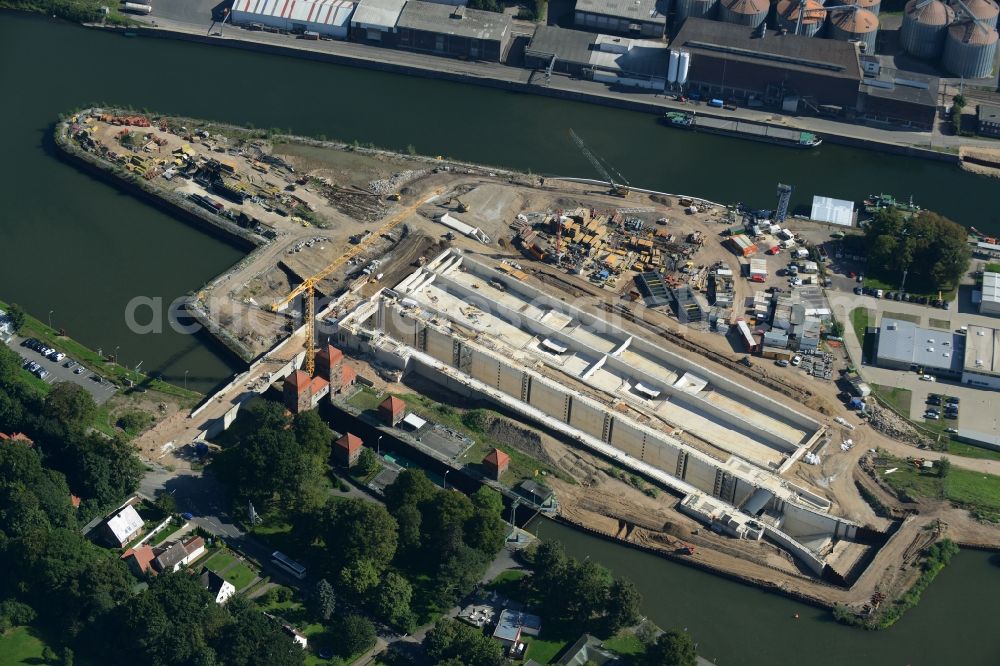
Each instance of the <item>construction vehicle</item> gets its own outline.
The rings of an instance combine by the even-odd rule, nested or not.
[[[451,196],[445,204],[447,206],[452,204],[453,202],[457,204],[456,211],[460,213],[466,213],[470,211],[471,207],[460,199],[458,196]]]
[[[369,233],[337,259],[322,270],[306,279],[281,300],[270,307],[273,312],[281,311],[298,296],[303,294],[305,305],[306,347],[305,365],[308,375],[312,376],[315,371],[315,288],[321,281],[368,249],[385,234],[388,234],[419,208],[425,201],[417,201],[386,220],[376,233]],[[430,197],[437,196],[442,192],[438,189]]]
[[[626,197],[630,191],[628,182],[620,172],[614,171],[617,175],[620,182],[617,182],[609,170],[586,145],[578,135],[571,128],[569,132],[572,139],[577,146],[598,172],[610,185],[610,193],[616,196]]]
[[[395,192],[387,196],[387,198],[391,201],[400,201],[401,197],[401,193],[397,192]]]

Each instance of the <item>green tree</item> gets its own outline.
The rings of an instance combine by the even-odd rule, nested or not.
[[[365,559],[375,568],[378,576],[393,558],[397,547],[397,523],[383,506],[367,500],[351,498],[347,499],[331,499],[326,507],[323,522],[323,536],[334,570]]]
[[[368,619],[354,614],[344,617],[336,631],[337,638],[336,649],[339,655],[345,658],[356,655],[370,648],[375,642],[376,636],[375,627]]]
[[[68,448],[62,453],[60,465],[74,490],[82,496],[95,499],[99,505],[104,506],[119,502],[137,489],[143,474],[143,468],[131,445],[120,438],[108,438],[98,433],[92,433],[82,438],[73,438],[67,442]]]
[[[505,521],[496,513],[478,511],[465,523],[465,540],[468,545],[488,555],[494,555],[502,548],[506,540],[509,527]]]
[[[261,663],[270,666],[297,666],[305,663],[305,651],[286,634],[277,622],[268,618],[251,602],[241,597],[237,597],[229,601],[226,608],[232,620],[222,626],[217,635],[211,642],[219,663],[228,666],[256,666]]]
[[[22,307],[15,303],[11,303],[6,314],[9,316],[12,327],[15,333],[18,333],[23,327],[26,321],[26,314]]]
[[[607,603],[607,625],[609,633],[616,633],[621,629],[635,624],[640,618],[639,609],[642,599],[641,594],[636,586],[630,580],[620,577],[615,579],[610,588]]]
[[[449,553],[441,562],[435,576],[434,599],[440,607],[449,606],[466,594],[480,581],[485,573],[491,558],[486,556],[481,552],[463,544],[459,544],[456,548]]]
[[[945,479],[949,476],[951,469],[951,461],[946,457],[942,457],[937,461],[938,469],[938,474],[940,478]]]
[[[155,505],[159,510],[168,515],[173,514],[177,512],[177,503],[173,494],[166,491],[161,491],[156,494]]]
[[[423,534],[430,537],[424,539],[425,546],[433,549],[441,557],[445,557],[463,544],[464,526],[474,512],[473,505],[466,495],[456,492],[438,492],[422,509],[422,520]]]
[[[398,524],[398,545],[400,553],[413,557],[421,547],[421,531],[422,515],[419,509],[413,504],[404,504],[396,510],[394,514]]]
[[[402,506],[408,504],[418,507],[433,498],[439,490],[427,477],[422,470],[414,469],[406,469],[401,472],[393,483],[385,488],[385,499],[386,507],[393,513]]]
[[[364,600],[370,592],[378,586],[380,578],[380,569],[369,559],[360,559],[352,562],[342,568],[339,576],[340,588],[343,592],[356,602]]]
[[[412,594],[412,588],[409,582],[399,574],[389,571],[384,577],[378,587],[373,598],[372,609],[377,618],[400,630],[408,631],[413,623],[413,614],[411,610]]]
[[[484,634],[482,630],[450,618],[442,618],[427,634],[424,645],[428,655],[437,663],[447,663],[449,659],[459,663],[481,666],[501,666],[504,662],[503,650],[500,644]]]
[[[333,437],[333,433],[315,409],[297,414],[293,419],[293,429],[295,438],[304,453],[314,456],[324,462],[328,460],[330,456]]]
[[[669,630],[660,635],[654,643],[647,647],[645,659],[646,666],[697,666],[697,655],[693,639],[689,633],[673,630]]]
[[[96,413],[97,406],[91,394],[81,386],[67,382],[58,382],[53,386],[46,399],[43,416],[57,420],[64,428],[70,431],[84,429],[90,426]]]
[[[361,476],[367,476],[377,471],[380,467],[378,457],[374,451],[368,447],[363,447],[359,455],[358,461],[355,467],[355,473]]]
[[[326,578],[322,578],[317,583],[312,590],[308,600],[308,607],[312,618],[316,621],[329,621],[335,611],[336,605],[336,598],[333,588]]]

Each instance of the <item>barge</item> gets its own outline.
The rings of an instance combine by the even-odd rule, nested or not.
[[[694,113],[681,111],[671,111],[663,115],[662,122],[668,126],[740,138],[796,148],[805,149],[818,147],[823,141],[813,133],[797,130],[773,127],[740,120],[728,120],[698,115]]]

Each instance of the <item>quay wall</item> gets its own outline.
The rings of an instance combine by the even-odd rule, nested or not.
[[[91,26],[124,34],[127,29],[141,36],[180,40],[305,59],[448,81],[466,83],[517,92],[536,94],[555,98],[659,115],[667,110],[689,108],[660,101],[645,101],[626,98],[612,91],[598,92],[561,89],[500,77],[485,70],[480,74],[456,70],[459,64],[466,68],[476,64],[442,57],[439,67],[433,69],[400,62],[388,62],[378,57],[381,47],[372,47],[372,57],[362,57],[350,54],[318,51],[301,44],[278,45],[232,36],[233,29],[223,38],[159,26],[145,26],[138,28],[123,28],[115,26]],[[824,131],[808,130],[830,143],[880,152],[945,162],[957,165],[962,161],[957,153],[945,153],[922,147],[881,141],[874,139]],[[709,107],[698,107],[699,115],[728,120],[732,116],[712,111]],[[789,126],[753,119],[753,123],[777,129],[789,129]],[[511,67],[512,72],[526,71]],[[396,54],[407,52],[392,49]],[[844,123],[844,128],[851,128],[850,124]]]

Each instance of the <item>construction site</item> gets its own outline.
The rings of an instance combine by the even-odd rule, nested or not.
[[[244,130],[162,118],[138,128],[94,111],[75,116],[64,128],[76,145],[111,165],[145,164],[141,177],[170,196],[224,198],[221,210],[200,209],[258,235],[257,247],[238,265],[205,287],[191,303],[220,333],[246,345],[250,367],[186,418],[166,419],[137,442],[144,455],[161,459],[176,448],[228,427],[244,401],[270,388],[325,380],[305,407],[358,390],[339,366],[334,381],[331,360],[334,353],[369,390],[426,395],[457,410],[485,404],[538,435],[527,454],[565,473],[543,479],[556,495],[562,521],[827,606],[842,603],[861,613],[876,594],[889,599],[905,591],[919,573],[919,557],[930,535],[999,544],[1000,531],[949,507],[910,508],[894,502],[870,480],[858,461],[872,448],[905,457],[918,450],[863,425],[838,399],[833,383],[818,383],[792,368],[749,363],[738,332],[762,284],[749,276],[749,260],[725,242],[739,210],[688,196],[637,190],[608,172],[607,182],[555,180],[433,158],[407,156],[291,137],[263,139]],[[223,197],[218,181],[247,197]],[[597,159],[580,141],[581,159]],[[123,132],[141,137],[122,145]]]

